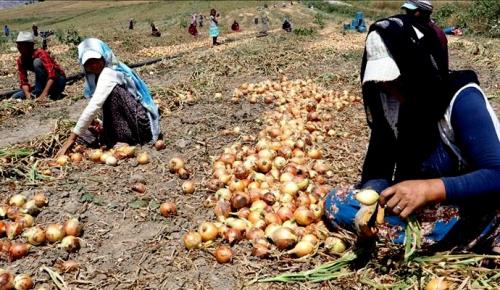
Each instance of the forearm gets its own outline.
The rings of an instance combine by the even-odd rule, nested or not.
[[[23,85],[22,88],[23,91],[25,96],[27,99],[31,99],[30,86],[28,85]]]
[[[49,93],[50,89],[54,83],[54,80],[53,79],[49,79],[47,82],[47,83],[43,91],[42,92],[42,96],[47,96]]]
[[[447,201],[451,203],[462,203],[476,199],[486,199],[493,200],[494,196],[500,194],[500,185],[497,180],[500,180],[500,170],[496,169],[481,169],[467,174],[455,177],[447,177],[442,179],[446,189],[447,195]]]

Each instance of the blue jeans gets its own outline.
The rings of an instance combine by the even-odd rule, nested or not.
[[[31,93],[32,97],[37,97],[41,94],[47,83],[48,79],[48,74],[41,60],[37,58],[33,60],[33,65],[35,76],[35,84]],[[66,77],[58,74],[54,80],[54,83],[51,88],[49,92],[49,98],[55,100],[62,98],[62,92],[64,91],[66,83]],[[24,91],[22,90],[11,95],[13,99],[25,99]]]

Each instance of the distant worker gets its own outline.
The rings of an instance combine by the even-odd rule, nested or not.
[[[197,15],[196,13],[192,15],[191,23],[188,29],[188,31],[191,35],[196,36],[198,35],[197,26]]]
[[[220,45],[220,43],[216,41],[218,37],[220,32],[219,31],[218,23],[217,18],[219,15],[216,11],[215,9],[211,9],[210,14],[209,34],[213,41],[213,45]]]
[[[282,29],[286,31],[286,32],[290,32],[292,31],[292,27],[291,23],[286,16],[282,25]]]
[[[262,24],[261,29],[259,33],[259,36],[267,36],[268,34],[270,22],[269,19],[267,7],[265,6],[261,13],[261,22]]]
[[[40,36],[39,35],[38,31],[38,27],[34,22],[32,26],[33,35],[36,37]]]
[[[152,31],[151,35],[155,37],[160,37],[161,35],[161,33],[154,24],[155,23],[151,23],[151,27]]]
[[[55,100],[62,98],[62,93],[64,90],[66,83],[65,73],[61,68],[49,54],[48,52],[40,48],[34,48],[34,37],[32,32],[23,31],[18,34],[16,42],[20,55],[17,61],[17,67],[19,76],[20,84],[22,91],[15,93],[12,97],[16,99],[25,99],[38,98],[38,101],[44,101],[48,98]],[[28,71],[34,72],[35,76],[35,87],[31,86],[28,79]]]
[[[129,28],[128,26],[129,30],[133,30],[134,28],[134,22],[135,22],[133,18],[130,18],[129,21]]]
[[[236,32],[240,32],[240,28],[239,24],[235,19],[231,27],[232,31]]]
[[[10,34],[10,30],[8,26],[9,25],[4,25],[4,34],[7,38]]]
[[[64,155],[81,136],[87,144],[87,140],[91,136],[90,132],[99,136],[102,144],[110,148],[120,142],[131,145],[151,143],[157,140],[160,132],[159,122],[160,118],[157,105],[155,104],[147,86],[137,73],[123,63],[118,60],[107,44],[96,38],[88,38],[78,45],[78,59],[84,70],[85,75],[84,96],[89,102],[81,114],[70,136],[58,152],[57,156]],[[102,126],[96,119],[98,115],[102,115]]]

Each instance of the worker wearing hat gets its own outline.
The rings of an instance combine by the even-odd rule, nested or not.
[[[17,60],[17,66],[21,91],[11,97],[18,99],[25,99],[38,98],[38,101],[44,101],[49,97],[52,99],[60,99],[66,84],[66,80],[65,73],[47,51],[40,48],[35,48],[34,37],[33,32],[21,31],[18,35],[16,40],[18,51],[21,53]],[[35,82],[34,87],[31,86],[28,79],[28,71],[34,72],[35,76]]]

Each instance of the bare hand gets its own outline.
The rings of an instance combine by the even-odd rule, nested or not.
[[[48,100],[48,96],[45,94],[41,94],[36,100],[37,103],[44,103]]]
[[[394,213],[402,218],[406,218],[416,210],[430,203],[437,203],[445,200],[445,190],[444,183],[439,179],[432,179],[430,180],[414,180],[404,181],[394,185],[386,189],[381,193],[379,202]]]
[[[76,140],[77,136],[75,133],[71,133],[71,134],[69,137],[57,153],[55,157],[56,158],[65,155],[67,152],[69,150]]]

